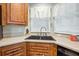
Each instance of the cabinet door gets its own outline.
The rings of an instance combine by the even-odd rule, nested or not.
[[[19,3],[14,3],[10,4],[7,4],[7,14],[8,18],[7,16],[7,22],[11,24],[27,24],[28,16],[28,9],[27,4]]]
[[[1,55],[1,47],[0,49],[0,57]]]
[[[2,47],[2,56],[25,56],[26,54],[26,43],[19,43],[17,44],[11,45]]]
[[[49,44],[51,45],[50,49],[51,47],[50,52],[50,56],[57,56],[57,45],[55,44]]]
[[[0,18],[1,22],[0,20],[1,24],[2,25],[6,25],[7,16],[7,12],[6,7],[7,9],[7,4],[5,3],[1,3],[0,6]]]
[[[53,47],[57,45],[53,44],[45,43],[36,43],[32,42],[34,43],[30,42],[29,43],[28,42],[26,46],[27,48],[27,55],[32,56],[56,56],[57,52],[56,49],[57,51],[57,47]]]

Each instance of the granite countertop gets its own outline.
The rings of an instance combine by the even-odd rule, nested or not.
[[[26,40],[24,39],[31,35],[33,34],[29,34],[27,35],[26,35],[18,37],[4,38],[1,40],[0,41],[0,47],[6,46],[9,45],[18,43],[23,42],[40,42],[49,43],[53,43],[61,46],[72,50],[78,52],[79,52],[79,41],[71,41],[66,37],[61,35],[49,34],[57,41],[44,40],[32,40],[30,39],[31,40],[28,39]]]

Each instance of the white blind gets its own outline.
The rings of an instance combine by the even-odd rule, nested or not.
[[[50,22],[49,24],[50,20],[50,15],[51,17],[50,12],[50,8],[43,8],[40,7],[36,8],[30,8],[30,22],[31,26],[30,24],[31,32],[40,32],[40,28],[43,27],[44,27],[48,30],[45,31],[49,32],[50,30],[49,26],[50,28]]]
[[[54,17],[55,15],[54,28],[54,32],[59,33],[73,34],[79,35],[79,4],[71,3],[65,3],[67,4],[62,4],[58,5],[55,7],[56,11]]]

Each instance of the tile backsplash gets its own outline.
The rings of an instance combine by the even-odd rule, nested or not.
[[[25,26],[21,25],[5,25],[7,26],[3,26],[3,37],[11,37],[20,36],[24,35],[25,30]]]

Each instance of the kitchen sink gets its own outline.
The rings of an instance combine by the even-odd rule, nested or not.
[[[25,39],[37,40],[54,40],[55,42],[55,39],[53,37],[49,36],[40,36],[32,35],[28,37]]]

